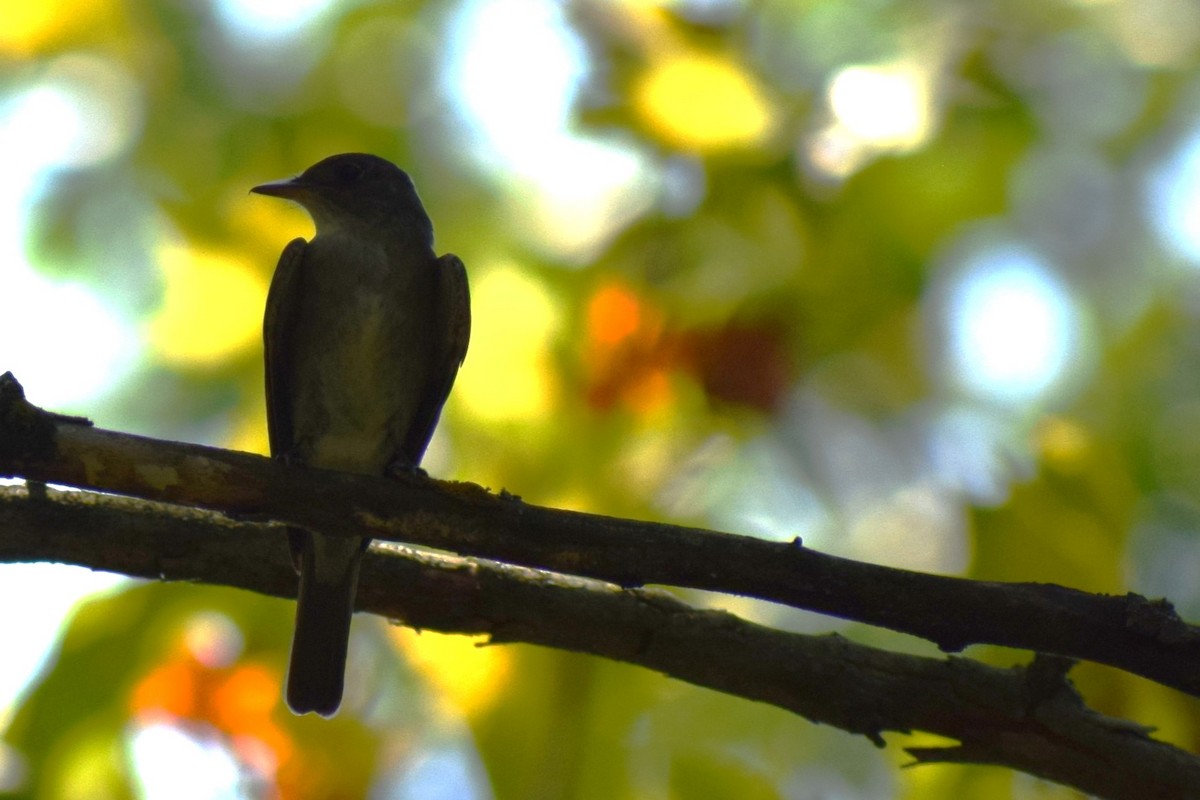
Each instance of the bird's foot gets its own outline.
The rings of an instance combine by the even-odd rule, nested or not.
[[[428,473],[423,469],[420,466],[398,461],[394,461],[386,467],[384,476],[394,480],[404,480],[413,478],[428,479]]]

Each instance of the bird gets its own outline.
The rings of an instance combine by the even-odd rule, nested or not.
[[[254,186],[250,192],[293,201],[308,211],[316,227],[313,239],[296,238],[284,247],[270,282],[263,323],[268,438],[272,456],[289,464],[375,476],[417,471],[466,352],[470,334],[470,305],[467,275],[463,262],[451,253],[437,257],[433,245],[433,227],[408,174],[386,159],[361,152],[326,157],[295,177]],[[299,581],[295,627],[287,678],[286,701],[294,713],[333,716],[341,705],[350,628],[360,564],[371,539],[292,528],[287,535]]]

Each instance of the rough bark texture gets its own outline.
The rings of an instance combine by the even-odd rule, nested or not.
[[[14,381],[0,379],[0,475],[24,477],[28,486],[0,488],[0,561],[59,561],[148,578],[222,584],[285,597],[295,595],[295,579],[280,522],[427,545],[508,563],[426,553],[395,545],[377,546],[364,562],[358,607],[414,627],[490,636],[495,643],[526,642],[587,653],[643,666],[698,685],[774,705],[882,743],[885,731],[928,731],[958,740],[958,747],[910,749],[917,762],[968,762],[1004,765],[1110,798],[1183,798],[1200,796],[1200,759],[1148,737],[1146,729],[1088,710],[1065,678],[1073,657],[1106,662],[1198,694],[1197,634],[1163,602],[1096,596],[1056,586],[986,583],[914,573],[827,557],[796,544],[781,545],[728,534],[534,507],[474,486],[417,479],[396,482],[283,467],[265,458],[96,430],[78,420],[48,415],[25,404]],[[718,611],[696,609],[662,590],[630,588],[651,582],[687,586],[769,599],[922,635],[949,648],[987,641],[1056,654],[1005,671],[959,657],[932,660],[860,646],[836,635],[814,637],[777,631]],[[42,481],[125,495],[47,490]]]

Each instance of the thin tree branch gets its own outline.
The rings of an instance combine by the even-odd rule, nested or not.
[[[284,466],[264,457],[101,430],[33,407],[25,401],[19,385],[9,372],[0,378],[0,474],[221,511],[239,518],[281,521],[333,534],[363,535],[599,579],[627,587],[657,584],[694,588],[764,599],[913,634],[954,652],[974,643],[996,644],[1108,664],[1200,697],[1200,630],[1181,621],[1168,602],[1129,594],[1122,597],[1091,594],[1050,584],[984,582],[884,567],[826,555],[794,543],[775,543],[738,535],[533,506],[505,493],[495,495],[473,484],[435,481],[417,477],[390,480]]]
[[[695,609],[661,590],[621,588],[597,581],[389,545],[372,549],[362,568],[359,608],[418,628],[489,636],[493,643],[525,642],[591,654],[645,667],[694,684],[770,704],[882,743],[882,732],[926,731],[959,740],[957,747],[909,749],[918,763],[971,762],[1007,766],[1103,797],[1135,800],[1195,797],[1200,781],[1200,759],[1148,737],[1144,728],[1100,715],[1086,708],[1064,677],[1070,662],[1041,658],[1028,667],[997,669],[963,658],[932,659],[891,653],[853,643],[837,635],[811,636],[781,632],[725,613]],[[7,486],[0,489],[0,562],[58,561],[160,580],[203,581],[285,597],[294,597],[296,579],[278,526],[235,522],[215,513],[105,495]]]

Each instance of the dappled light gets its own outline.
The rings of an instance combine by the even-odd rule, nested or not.
[[[449,32],[443,87],[466,130],[459,134],[465,156],[505,186],[511,223],[521,239],[556,256],[580,261],[594,257],[596,249],[648,206],[652,174],[645,157],[632,142],[580,132],[572,125],[571,110],[588,72],[584,45],[556,5],[535,0],[472,0],[458,9]]]
[[[269,39],[294,35],[312,22],[333,3],[328,0],[306,0],[299,2],[292,0],[221,0],[214,5],[219,17],[233,36]]]
[[[928,137],[931,127],[928,79],[915,67],[900,64],[880,67],[854,65],[844,68],[833,76],[828,89],[829,103],[835,117],[849,133],[867,143],[886,148],[910,149],[920,144]]]
[[[1190,622],[1200,617],[1200,268],[1200,6],[1180,0],[934,5],[911,2],[435,0],[397,4],[253,0],[121,3],[6,2],[0,43],[0,373],[12,369],[34,403],[135,433],[266,453],[262,326],[267,287],[282,248],[314,227],[300,208],[247,194],[335,152],[374,152],[408,171],[434,224],[436,252],[461,256],[470,278],[472,333],[467,355],[423,464],[433,477],[474,482],[545,505],[726,530],[879,564],[990,580],[1051,581],[1089,591],[1167,596]],[[0,672],[0,791],[43,797],[608,797],[1068,798],[1067,792],[995,769],[959,765],[900,769],[904,756],[764,705],[734,700],[630,666],[547,649],[411,631],[362,614],[355,618],[343,711],[332,721],[289,715],[280,698],[295,604],[229,588],[129,582],[41,565],[3,571],[8,672]],[[1099,711],[1161,726],[1161,737],[1186,747],[1200,740],[1200,706],[1157,685],[1097,668],[1078,680]],[[924,647],[876,629],[751,600],[686,593],[685,600],[790,630],[829,632],[895,649]],[[997,650],[967,655],[1009,666],[1017,657]]]
[[[1200,266],[1200,119],[1191,120],[1192,129],[1182,140],[1176,143],[1149,175],[1146,201],[1147,211],[1153,225],[1169,247],[1176,251],[1194,266]]]
[[[609,411],[620,401],[636,410],[649,411],[669,401],[671,392],[669,373],[680,366],[681,354],[677,337],[667,336],[661,311],[623,285],[613,284],[600,287],[588,301],[586,316],[588,337],[585,361],[589,370],[587,396],[588,404],[602,411]]]
[[[235,793],[242,782],[238,765],[230,753],[218,743],[166,724],[152,724],[135,733],[130,746],[133,761],[137,767],[137,783],[142,796],[149,798],[169,797],[207,797]]]
[[[506,649],[487,646],[486,639],[442,634],[397,627],[390,632],[411,665],[436,691],[436,696],[446,701],[449,707],[438,709],[441,715],[453,719],[463,716],[482,717],[500,700],[502,692],[513,677],[513,654]]]
[[[63,170],[100,164],[129,145],[140,114],[131,96],[134,90],[129,77],[109,62],[94,57],[68,55],[52,60],[42,80],[10,93],[0,104],[0,166],[6,178],[0,192],[0,249],[5,283],[6,313],[0,316],[0,354],[14,370],[23,369],[28,374],[46,373],[39,392],[41,401],[66,408],[110,390],[129,373],[140,348],[129,322],[120,315],[113,299],[76,281],[37,274],[22,245],[29,238],[33,200],[51,190]],[[15,344],[32,337],[42,343],[43,354]],[[54,368],[45,362],[44,353],[55,353],[60,360]],[[81,340],[78,329],[90,332]]]
[[[713,55],[685,53],[669,53],[650,65],[636,90],[634,105],[651,128],[670,144],[685,150],[705,151],[737,146],[747,147],[763,142],[774,131],[775,123],[772,106],[746,72],[728,59]]]
[[[556,381],[548,368],[553,338],[562,323],[554,297],[536,276],[526,274],[515,266],[500,264],[482,272],[473,284],[473,342],[471,362],[465,365],[458,378],[458,398],[475,416],[497,420],[538,420],[548,412],[555,399]],[[520,325],[512,326],[513,318],[522,320]]]
[[[1038,400],[1060,380],[1069,365],[1079,370],[1083,360],[1076,346],[1082,332],[1066,291],[1036,255],[1018,249],[1002,247],[976,255],[961,266],[947,297],[945,326],[950,349],[948,364],[951,380],[964,389],[986,399],[1002,402],[1028,403]]]
[[[164,282],[162,307],[148,323],[147,338],[159,345],[158,357],[168,362],[210,364],[221,361],[256,344],[260,335],[262,311],[268,289],[260,272],[252,268],[244,256],[203,251],[176,246],[162,247],[158,258]]]

